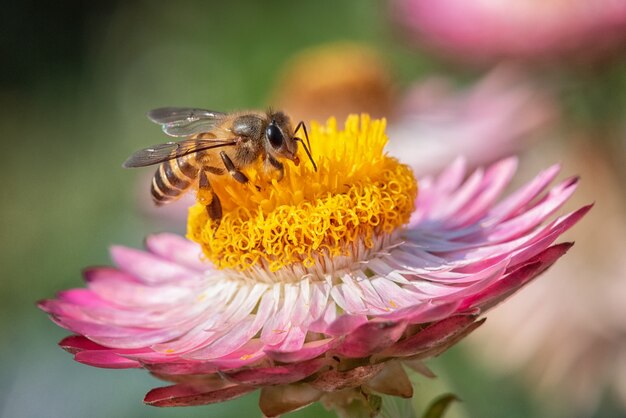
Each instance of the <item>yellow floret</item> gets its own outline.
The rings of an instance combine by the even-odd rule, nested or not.
[[[330,119],[324,127],[313,122],[309,133],[313,156],[318,166],[318,172],[314,171],[304,152],[300,152],[301,165],[297,166],[285,161],[285,177],[279,182],[272,178],[272,173],[265,173],[260,164],[245,171],[251,181],[249,185],[242,185],[224,177],[211,183],[222,202],[223,216],[218,230],[208,216],[204,205],[197,203],[190,208],[187,231],[188,238],[200,244],[206,257],[217,267],[244,270],[259,264],[275,271],[294,263],[310,266],[322,255],[346,255],[353,244],[360,240],[369,249],[376,235],[389,234],[407,222],[414,208],[417,184],[409,167],[384,154],[384,147],[387,141],[385,133],[385,120],[370,120],[368,115],[348,117],[343,130],[339,130],[335,119]]]

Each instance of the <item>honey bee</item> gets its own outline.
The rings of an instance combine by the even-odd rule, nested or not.
[[[186,138],[179,141],[160,144],[137,151],[124,162],[123,167],[128,168],[142,167],[160,164],[152,180],[151,189],[152,198],[158,206],[175,200],[195,186],[198,190],[209,192],[212,198],[207,204],[208,215],[219,225],[222,215],[222,207],[218,196],[213,192],[209,175],[218,176],[229,174],[238,182],[244,184],[248,183],[249,179],[241,170],[263,157],[265,170],[277,170],[279,182],[284,177],[284,166],[281,159],[291,160],[296,166],[300,163],[297,153],[299,141],[301,143],[316,172],[317,168],[310,151],[310,144],[306,127],[301,120],[293,131],[290,119],[283,111],[252,111],[233,113],[225,113],[202,109],[169,107],[153,109],[148,114],[149,120],[162,126],[162,130],[169,136]],[[301,128],[304,132],[306,143],[296,135]]]

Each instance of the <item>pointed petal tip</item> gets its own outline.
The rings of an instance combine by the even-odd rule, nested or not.
[[[61,348],[70,353],[75,354],[81,351],[88,350],[107,350],[107,348],[96,343],[83,336],[79,335],[69,335],[61,340],[58,344]]]
[[[97,276],[100,272],[108,270],[115,270],[113,267],[109,266],[90,266],[82,269],[81,274],[85,282],[88,283],[92,282]]]
[[[394,361],[389,361],[381,372],[364,384],[366,386],[379,393],[392,396],[398,396],[404,398],[411,398],[413,395],[413,387],[409,378],[401,364]]]
[[[47,313],[49,313],[49,305],[51,301],[51,299],[42,299],[37,301],[36,300],[35,304],[39,309]]]

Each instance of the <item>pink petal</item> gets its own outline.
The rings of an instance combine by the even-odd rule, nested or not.
[[[336,344],[336,340],[332,338],[325,339],[303,343],[303,347],[296,351],[290,351],[286,352],[273,350],[269,348],[265,350],[266,354],[271,358],[282,363],[288,363],[305,361],[320,356],[332,348]]]
[[[297,326],[291,326],[286,335],[284,339],[280,344],[268,347],[272,350],[280,352],[296,352],[300,350],[303,346],[305,339],[307,335],[307,331]]]
[[[432,322],[446,317],[457,311],[460,303],[459,301],[446,301],[438,302],[431,301],[401,309],[389,314],[379,316],[378,318],[382,320],[401,320],[411,324],[416,324]]]
[[[388,347],[397,341],[402,335],[407,325],[403,322],[385,321],[371,321],[360,326],[354,331],[346,336],[341,344],[336,348],[336,352],[346,357],[353,358],[365,357]]]
[[[140,283],[127,274],[114,269],[104,268],[86,270],[85,275],[89,289],[95,294],[105,300],[128,307],[139,307],[164,306],[178,304],[182,303],[195,296],[191,290],[194,289],[171,284],[173,285],[150,286]]]
[[[554,165],[539,173],[534,179],[518,190],[516,191],[492,208],[490,212],[490,222],[493,223],[507,220],[516,213],[544,190],[550,182],[552,182],[560,170],[560,165]]]
[[[202,260],[202,252],[199,245],[175,234],[161,233],[162,234],[151,235],[146,238],[146,247],[153,253],[165,259],[173,262],[201,272],[210,269],[210,264]]]
[[[326,334],[332,336],[340,336],[345,335],[353,331],[363,324],[368,322],[368,318],[364,315],[354,315],[344,314],[337,319],[328,326],[325,331]]]
[[[378,354],[376,358],[395,357],[408,357],[433,348],[443,344],[450,339],[467,328],[476,321],[476,317],[471,315],[457,315],[442,320],[430,325],[411,336],[398,342],[392,346]]]
[[[464,310],[473,307],[480,307],[484,310],[489,309],[502,300],[508,297],[522,286],[544,271],[563,255],[572,247],[573,243],[563,243],[551,247],[545,250],[524,266],[513,272],[488,288],[464,300],[459,310]]]
[[[91,350],[107,350],[108,348],[91,341],[83,336],[76,335],[72,335],[65,338],[59,342],[59,346],[70,353],[75,354],[80,351]]]
[[[257,386],[270,385],[282,385],[297,382],[313,374],[329,363],[327,359],[321,358],[293,364],[270,367],[265,367],[253,368],[230,373],[226,372],[225,374],[229,380],[240,384]]]
[[[166,261],[156,256],[142,251],[120,246],[113,246],[111,249],[111,256],[116,265],[123,271],[132,275],[142,282],[149,284],[159,284],[167,282],[175,282],[196,281],[201,280],[201,273],[174,263]]]
[[[75,354],[75,360],[81,363],[96,367],[116,369],[133,368],[141,368],[141,364],[139,362],[122,357],[110,350],[84,350],[86,351],[81,351]]]
[[[446,226],[452,228],[467,226],[477,221],[482,218],[512,178],[517,168],[517,158],[509,158],[500,161],[489,168],[481,184],[481,188],[467,205],[462,208],[459,212],[454,214],[454,217],[449,217]]]
[[[149,405],[162,407],[185,406],[192,406],[203,405],[226,401],[240,397],[256,389],[257,388],[233,384],[224,382],[220,387],[198,387],[181,384],[153,389],[144,397],[144,402]]]
[[[191,375],[210,374],[219,371],[219,367],[211,363],[196,361],[176,361],[173,362],[144,363],[144,367],[151,372],[166,375]]]

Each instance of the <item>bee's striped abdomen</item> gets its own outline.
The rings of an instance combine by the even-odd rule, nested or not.
[[[196,179],[199,171],[196,162],[196,155],[189,155],[163,162],[159,167],[153,178],[151,188],[151,192],[154,202],[158,205],[168,203],[177,199],[192,186]]]

